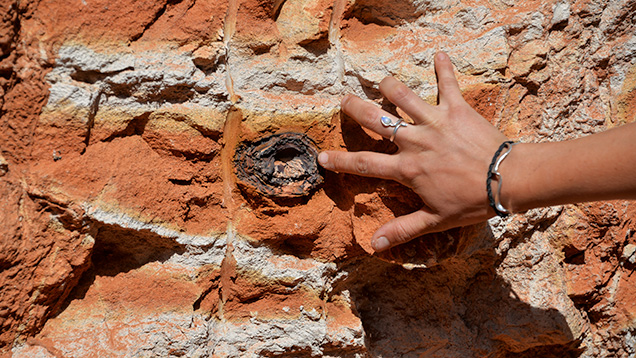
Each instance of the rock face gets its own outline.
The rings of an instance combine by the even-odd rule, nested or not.
[[[424,237],[384,255],[369,255],[369,236],[383,221],[416,209],[422,203],[409,190],[393,182],[325,172],[315,167],[315,149],[395,151],[390,142],[364,130],[338,111],[340,98],[350,92],[392,109],[381,97],[376,85],[387,75],[398,77],[426,99],[435,102],[436,90],[431,58],[440,49],[452,56],[466,100],[510,138],[533,142],[570,139],[636,120],[636,1],[560,1],[280,0],[124,0],[7,0],[0,5],[0,355],[18,357],[254,357],[280,356],[371,357],[633,357],[636,353],[636,204],[622,201],[539,209],[509,218]],[[247,160],[241,148],[251,148],[251,170],[236,168]],[[256,185],[255,172],[274,188],[268,191]],[[297,138],[292,146],[270,138]]]

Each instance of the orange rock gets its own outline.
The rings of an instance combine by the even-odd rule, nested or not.
[[[466,101],[513,140],[542,141],[572,138],[634,120],[634,43],[630,7],[610,2],[529,1],[508,5],[482,1],[458,2],[306,0],[298,1],[163,1],[43,0],[0,3],[0,103],[0,355],[31,356],[317,356],[572,356],[630,356],[634,316],[634,203],[625,202],[598,203],[536,210],[512,218],[426,236],[383,254],[373,253],[369,239],[381,224],[425,205],[413,192],[394,182],[322,171],[315,187],[291,197],[267,195],[238,178],[235,159],[241,145],[283,133],[300,133],[320,149],[395,152],[398,148],[339,112],[341,95],[352,92],[389,110],[376,85],[388,74],[401,80],[432,104],[437,97],[432,57],[438,49],[450,53]],[[279,181],[303,176],[300,153],[283,148],[270,167]]]

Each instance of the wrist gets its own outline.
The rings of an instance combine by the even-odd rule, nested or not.
[[[558,196],[559,189],[557,183],[562,176],[561,172],[566,164],[556,155],[557,151],[555,147],[559,143],[519,143],[502,164],[500,170],[504,181],[502,185],[501,198],[502,205],[512,213],[521,213],[534,208],[559,204],[554,198]]]
[[[517,143],[513,148],[504,161],[500,164],[500,169],[502,184],[499,200],[503,207],[511,213],[516,213],[523,212],[529,209],[525,201],[525,197],[529,189],[525,186],[529,185],[527,169],[533,165],[531,159],[531,153],[533,144]]]
[[[487,190],[489,205],[498,216],[503,217],[508,216],[511,212],[502,205],[501,198],[501,192],[503,181],[503,177],[501,176],[500,167],[502,163],[508,156],[511,152],[513,147],[516,143],[512,141],[507,140],[500,145],[493,156],[488,169]]]

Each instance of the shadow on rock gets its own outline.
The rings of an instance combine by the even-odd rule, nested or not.
[[[183,254],[186,250],[185,246],[176,243],[174,239],[163,237],[148,230],[139,230],[123,228],[115,225],[100,224],[91,258],[91,266],[82,276],[78,284],[74,288],[62,307],[58,310],[57,314],[63,312],[73,300],[83,299],[88,291],[94,283],[97,276],[104,276],[113,277],[139,268],[151,262],[162,262],[168,260],[173,254]]]
[[[466,257],[448,257],[438,265],[424,269],[416,268],[411,271],[371,256],[356,262],[350,276],[338,289],[349,291],[356,310],[362,322],[366,335],[366,345],[371,356],[405,357],[578,357],[582,353],[577,348],[579,343],[570,328],[564,315],[555,308],[543,309],[537,308],[521,300],[507,281],[496,272],[497,258],[493,247],[477,251]],[[493,242],[493,236],[488,227],[484,227],[490,237]]]

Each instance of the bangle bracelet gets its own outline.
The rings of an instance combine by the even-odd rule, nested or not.
[[[507,217],[511,212],[504,208],[500,201],[502,182],[502,177],[498,170],[500,165],[506,157],[507,157],[516,143],[512,141],[504,141],[495,153],[489,166],[487,181],[486,180],[488,198],[490,206],[492,207],[497,215],[503,218]],[[493,196],[491,186],[493,177],[498,181],[496,196]],[[501,154],[504,149],[505,153]]]

